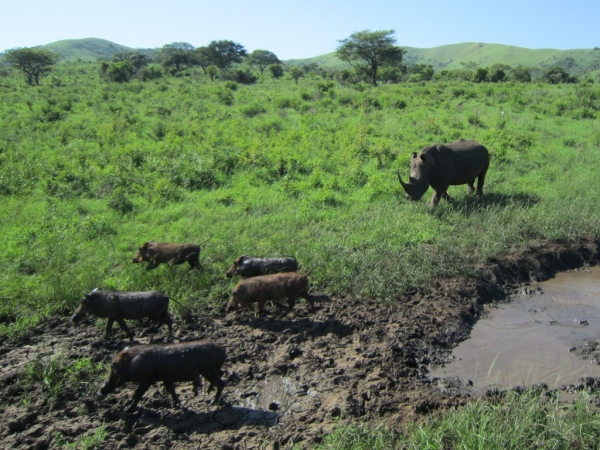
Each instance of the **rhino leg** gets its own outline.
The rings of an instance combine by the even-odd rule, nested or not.
[[[468,194],[473,194],[474,190],[474,181],[476,180],[474,180],[467,183],[468,187]]]
[[[437,205],[442,197],[443,198],[449,202],[453,202],[453,199],[447,194],[447,190],[449,186],[450,185],[446,185],[442,186],[439,186],[439,187],[435,189],[435,193],[431,201],[431,202],[430,206],[433,207],[437,206]]]
[[[487,166],[480,174],[478,177],[477,188],[477,195],[479,195],[479,196],[483,195],[483,186],[485,181],[485,177],[487,172]]]

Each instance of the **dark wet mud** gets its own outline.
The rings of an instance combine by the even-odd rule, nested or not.
[[[69,381],[55,397],[49,396],[44,380],[24,384],[25,370],[34,361],[47,361],[57,356],[74,364],[84,358],[107,363],[117,351],[130,344],[120,330],[109,343],[102,340],[102,326],[91,319],[74,327],[66,317],[52,317],[16,341],[0,340],[0,448],[49,448],[83,439],[103,425],[108,433],[103,442],[104,448],[286,448],[297,442],[309,449],[342,420],[358,420],[376,425],[383,422],[393,425],[410,422],[434,410],[467,402],[471,395],[466,381],[453,379],[431,381],[428,368],[448,360],[454,347],[469,337],[472,327],[485,312],[485,306],[502,300],[526,283],[547,278],[560,271],[598,263],[600,252],[596,243],[550,244],[525,254],[493,262],[479,269],[477,278],[441,281],[400,297],[393,306],[366,299],[332,298],[320,294],[315,314],[309,313],[302,301],[291,314],[284,316],[285,308],[268,305],[269,315],[257,319],[251,307],[227,316],[223,310],[202,312],[189,324],[175,317],[175,341],[208,339],[224,346],[228,353],[223,376],[227,383],[219,406],[207,407],[213,395],[205,392],[194,398],[191,383],[181,383],[177,387],[184,409],[174,409],[164,388],[157,384],[148,391],[133,414],[125,413],[135,387],[129,384],[102,400],[94,395],[105,373],[83,380]],[[131,322],[137,345],[150,342],[151,324]],[[165,335],[157,334],[155,340],[160,341]]]

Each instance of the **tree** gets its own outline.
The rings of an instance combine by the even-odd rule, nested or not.
[[[206,72],[209,76],[212,82],[214,79],[218,73],[218,69],[217,66],[213,65],[211,65],[206,68]]]
[[[488,69],[484,67],[479,67],[473,72],[472,79],[473,81],[479,83],[487,81],[488,73]]]
[[[247,61],[250,66],[258,66],[262,76],[264,73],[266,67],[273,64],[281,64],[281,63],[277,56],[273,53],[269,51],[265,50],[255,50],[248,56]]]
[[[504,81],[506,74],[504,70],[501,68],[497,67],[495,68],[491,68],[489,74],[488,78],[490,82],[492,82],[496,83]]]
[[[35,84],[38,85],[41,77],[51,71],[52,66],[56,64],[60,59],[60,55],[47,49],[22,47],[6,50],[2,55],[4,60],[17,68],[26,74],[27,78],[27,83],[31,85]]]
[[[133,74],[135,73],[135,68],[132,63],[128,60],[121,60],[123,61],[114,62],[110,63],[106,71],[106,73],[111,80],[119,83],[128,82]]]
[[[512,71],[511,72],[512,77],[515,81],[527,83],[531,82],[531,76],[530,69],[526,67],[520,65],[510,70]]]
[[[130,62],[136,71],[149,64],[149,58],[145,54],[135,51],[137,52],[124,52],[115,54],[112,59],[113,62],[125,61],[126,60]]]
[[[432,79],[435,72],[432,65],[420,64],[414,64],[406,69],[409,75],[409,81],[417,82],[422,81],[427,81]]]
[[[543,77],[551,84],[568,83],[577,83],[577,78],[570,75],[565,69],[561,67],[555,66],[556,67],[551,67],[546,70]]]
[[[233,64],[242,62],[247,53],[243,46],[241,44],[228,40],[222,40],[218,41],[212,41],[206,48],[206,56],[210,63],[215,65],[221,69],[227,69]]]
[[[397,66],[402,62],[402,58],[406,51],[399,47],[395,46],[394,30],[386,30],[370,32],[369,30],[353,33],[350,37],[339,41],[341,43],[336,50],[337,57],[343,61],[347,62],[354,67],[361,68],[366,71],[373,85],[377,85],[378,70],[382,67],[389,66]]]
[[[193,66],[196,62],[194,48],[191,44],[183,42],[176,42],[169,44],[167,44],[159,50],[157,58],[165,68],[171,68],[173,72],[177,73],[189,67]]]
[[[281,78],[283,75],[283,69],[281,65],[279,64],[273,64],[268,67],[268,69],[271,73],[271,76],[276,79]]]
[[[292,66],[289,72],[291,77],[294,79],[296,84],[298,84],[298,82],[299,78],[303,76],[304,72],[302,69],[297,66]]]
[[[199,47],[194,50],[194,54],[195,64],[199,65],[202,69],[205,75],[209,74],[207,70],[209,66],[213,65],[211,62],[209,54],[207,47]]]
[[[393,67],[385,67],[380,70],[380,74],[379,79],[384,83],[399,83],[402,77],[402,73],[399,68]]]

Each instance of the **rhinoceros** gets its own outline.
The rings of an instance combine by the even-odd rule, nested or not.
[[[465,140],[461,139],[455,142],[447,144],[435,144],[424,147],[418,155],[413,151],[410,166],[411,170],[408,183],[403,182],[398,171],[398,178],[406,194],[407,199],[415,201],[420,199],[431,185],[435,192],[431,202],[431,207],[436,206],[441,198],[452,201],[451,197],[447,194],[447,190],[450,185],[468,184],[468,194],[473,193],[475,179],[477,179],[477,195],[482,195],[482,190],[489,165],[489,154],[487,149],[475,140]]]

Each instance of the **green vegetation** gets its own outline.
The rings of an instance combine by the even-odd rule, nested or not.
[[[581,77],[585,76],[596,78],[600,75],[600,50],[594,49],[559,50],[549,49],[532,49],[496,44],[468,43],[460,43],[425,49],[401,46],[406,52],[402,60],[409,66],[416,64],[430,65],[437,71],[444,69],[449,70],[459,70],[463,68],[463,62],[472,62],[475,67],[490,67],[496,64],[506,64],[514,67],[523,66],[537,68],[541,72],[549,67],[560,66],[575,76]],[[288,65],[303,65],[316,64],[327,70],[338,70],[351,67],[336,57],[336,52],[309,58],[283,61]]]
[[[61,448],[69,449],[86,450],[90,449],[101,448],[101,445],[109,434],[106,425],[101,425],[90,434],[90,433],[80,437],[73,442],[69,442],[69,438],[65,437],[61,432],[56,432],[55,439],[55,445]]]
[[[424,424],[410,426],[402,433],[382,426],[375,429],[361,425],[344,425],[325,437],[323,445],[316,446],[315,450],[334,449],[338,450],[389,449],[490,449],[515,450],[536,448],[553,449],[600,449],[600,430],[598,426],[600,415],[598,408],[599,399],[597,394],[578,393],[572,403],[560,403],[557,393],[546,393],[530,390],[524,393],[508,392],[500,398],[481,398],[461,408],[431,419]]]
[[[6,51],[1,55],[3,60],[22,71],[26,75],[28,84],[33,85],[40,85],[40,78],[50,72],[52,66],[58,62],[59,58],[58,54],[46,49],[24,48],[15,48]]]
[[[34,386],[40,386],[42,394],[48,397],[53,398],[59,397],[65,389],[65,385],[68,384],[70,392],[84,393],[90,393],[94,388],[94,382],[98,377],[103,376],[106,371],[106,365],[103,363],[93,363],[90,358],[85,358],[75,361],[68,361],[59,353],[49,357],[43,357],[37,354],[36,358],[25,366],[20,380],[24,385],[26,389],[30,389]]]
[[[444,70],[463,70],[463,62],[472,62],[475,67],[490,67],[499,64],[537,68],[536,76],[542,76],[544,70],[553,67],[561,67],[574,76],[596,79],[600,74],[600,52],[599,48],[589,49],[557,50],[551,49],[532,49],[496,44],[472,43],[460,43],[425,49],[408,47],[403,47],[406,52],[402,59],[409,67],[417,64],[430,65],[437,71]],[[101,39],[89,38],[88,39],[62,40],[41,47],[60,54],[62,61],[95,61],[99,59],[111,59],[115,54],[123,53],[140,52],[150,57],[155,56],[156,50],[146,49],[134,49]],[[289,60],[282,62],[288,66],[308,66],[315,64],[328,71],[346,69],[352,66],[336,57],[336,52],[310,58]],[[205,70],[211,62],[203,62],[207,57],[207,47],[198,47],[196,56]]]
[[[310,276],[315,287],[332,295],[368,296],[391,302],[409,288],[424,285],[439,277],[470,275],[477,264],[547,239],[566,240],[600,236],[600,182],[594,170],[600,163],[600,134],[595,119],[600,109],[600,89],[593,84],[474,83],[438,80],[373,86],[360,82],[346,87],[308,71],[300,79],[257,77],[241,69],[234,73],[254,76],[255,84],[210,79],[199,68],[143,82],[138,78],[122,84],[104,80],[96,65],[71,63],[59,65],[42,86],[28,87],[14,69],[5,70],[0,80],[0,168],[1,222],[0,333],[14,336],[54,312],[71,313],[84,293],[97,287],[122,290],[160,290],[192,308],[222,309],[233,284],[223,275],[234,258],[242,254],[261,256],[296,255],[304,271],[319,265]],[[458,202],[429,210],[427,199],[412,204],[404,199],[395,172],[407,173],[410,153],[434,142],[450,142],[462,137],[479,141],[490,149],[492,160],[482,200],[466,196],[464,186],[449,189]],[[200,242],[211,236],[200,257],[206,269],[202,274],[175,267],[148,271],[130,262],[138,246],[147,241]]]
[[[363,73],[375,87],[378,81],[378,74],[380,69],[399,67],[401,65],[403,54],[407,52],[401,48],[394,45],[397,42],[393,36],[395,30],[374,31],[374,32],[367,30],[354,33],[348,38],[341,40],[336,52],[337,57],[353,66],[358,73]]]

